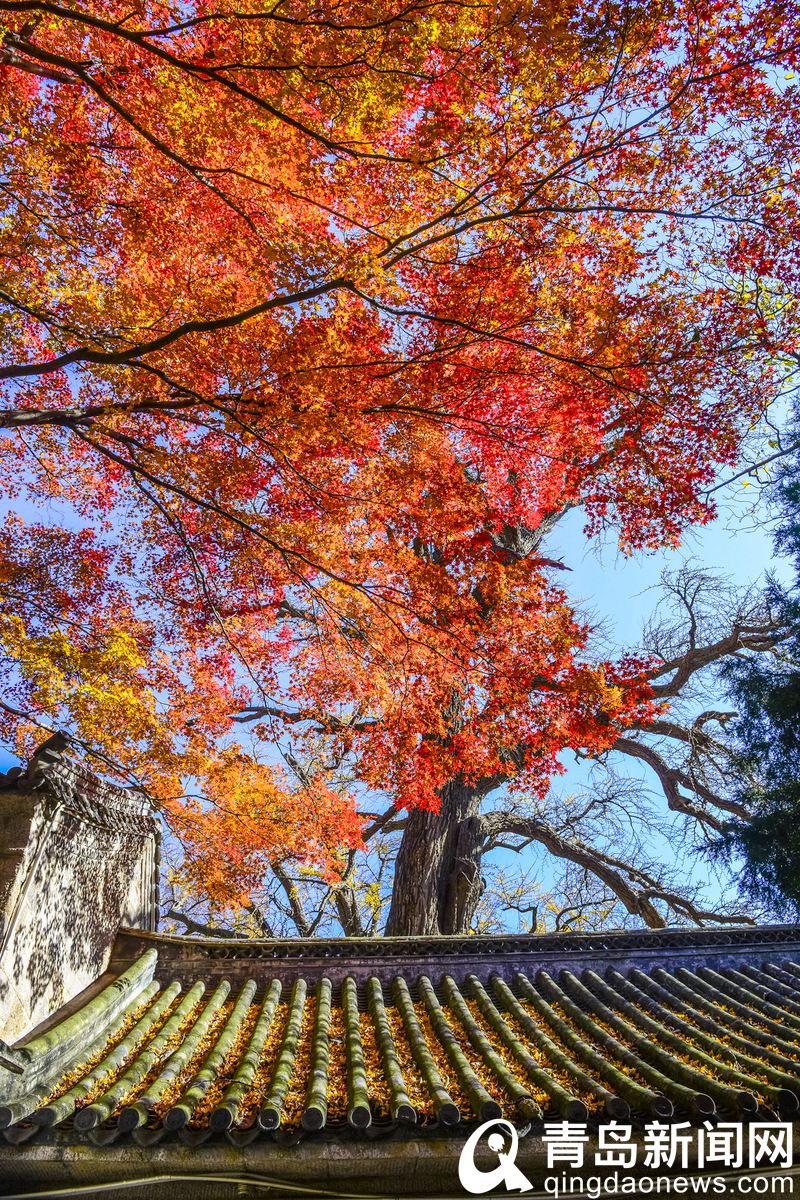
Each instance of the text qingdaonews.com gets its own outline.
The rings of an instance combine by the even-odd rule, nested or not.
[[[544,1192],[556,1200],[566,1197],[586,1196],[591,1200],[599,1200],[603,1197],[616,1195],[715,1196],[738,1194],[744,1196],[779,1196],[792,1197],[795,1193],[795,1176],[791,1174],[774,1174],[770,1172],[738,1175],[713,1175],[639,1176],[617,1172],[606,1176],[552,1175],[544,1179]],[[797,1190],[800,1195],[800,1183]]]

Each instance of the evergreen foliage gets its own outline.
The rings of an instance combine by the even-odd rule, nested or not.
[[[750,821],[732,823],[718,848],[730,860],[741,856],[744,864],[742,887],[754,901],[785,917],[796,917],[800,911],[800,449],[800,413],[795,413],[791,444],[796,444],[792,456],[785,460],[773,491],[781,520],[775,536],[775,551],[791,559],[795,575],[790,586],[784,586],[771,576],[767,594],[776,620],[787,633],[771,655],[729,659],[721,671],[740,714],[733,732],[738,743],[742,772],[739,798],[753,811]]]

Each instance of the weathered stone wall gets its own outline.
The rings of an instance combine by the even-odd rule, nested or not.
[[[109,785],[71,761],[44,756],[0,785],[0,905],[0,1039],[10,1044],[18,1040],[101,976],[108,964],[112,945],[120,925],[141,929],[154,929],[157,909],[158,824],[140,795]]]

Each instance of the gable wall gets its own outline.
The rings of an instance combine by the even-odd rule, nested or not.
[[[0,1039],[13,1044],[95,980],[106,969],[119,925],[142,929],[154,928],[158,855],[158,826],[137,797],[132,807],[126,791],[109,787],[68,763],[60,763],[8,790],[0,791],[0,901],[2,905],[2,931],[0,935]]]

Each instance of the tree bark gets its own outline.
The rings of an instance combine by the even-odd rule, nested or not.
[[[444,894],[443,903],[440,907],[440,926],[442,934],[463,934],[469,932],[484,887],[480,870],[483,833],[478,807],[481,800],[478,796],[474,813],[470,812],[454,829],[453,854],[443,864],[443,880]]]
[[[440,812],[414,810],[408,816],[396,862],[391,905],[385,931],[387,936],[425,936],[446,933],[468,933],[481,890],[480,871],[480,802],[486,790],[456,778],[442,789]]]

